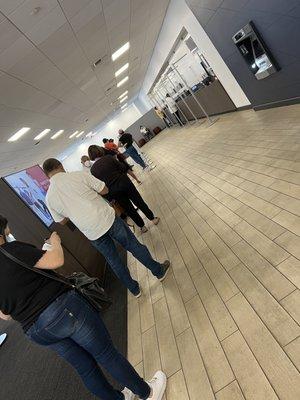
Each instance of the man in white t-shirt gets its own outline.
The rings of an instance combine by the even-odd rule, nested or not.
[[[82,171],[67,173],[64,169],[62,164],[57,160],[52,158],[45,161],[43,165],[43,170],[50,179],[50,186],[47,193],[46,198],[47,205],[55,222],[66,224],[70,219],[77,227],[91,242],[94,247],[103,254],[111,268],[133,295],[140,298],[141,292],[138,282],[133,280],[127,267],[123,264],[114,242],[115,240],[134,256],[160,280],[164,280],[171,264],[168,260],[161,264],[154,260],[146,246],[142,245],[122,219],[116,216],[114,210],[102,196],[108,193],[105,183]]]
[[[179,112],[178,107],[174,99],[167,93],[165,101],[170,111],[174,116],[181,126],[182,126],[185,124],[183,120],[182,120]]]

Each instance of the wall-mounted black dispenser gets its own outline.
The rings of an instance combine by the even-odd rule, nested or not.
[[[266,78],[279,70],[280,68],[255,27],[254,23],[251,21],[237,32],[232,38],[237,47],[247,64],[252,73],[255,75],[256,79],[260,80]]]

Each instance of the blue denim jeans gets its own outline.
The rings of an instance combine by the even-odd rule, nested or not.
[[[134,393],[142,399],[147,399],[150,394],[150,387],[137,373],[131,365],[115,348],[108,332],[99,314],[87,301],[74,291],[70,290],[60,296],[45,309],[34,324],[27,332],[27,336],[35,343],[51,348],[72,365],[76,369],[87,388],[97,397],[102,400],[124,400],[124,395],[119,391],[114,389],[106,379],[101,370],[99,364],[116,380],[122,385],[129,388]]]
[[[129,146],[126,150],[125,154],[127,154],[129,156],[138,164],[139,164],[144,170],[147,166],[144,161],[138,153],[136,149],[132,146]]]
[[[98,239],[90,242],[96,249],[103,254],[113,271],[129,290],[136,296],[140,291],[138,282],[133,279],[130,274],[129,269],[125,266],[120,257],[114,242],[115,240],[117,242],[128,251],[147,268],[159,279],[163,276],[163,272],[162,265],[153,259],[147,247],[140,243],[125,222],[121,218],[116,217],[114,222],[109,231]]]

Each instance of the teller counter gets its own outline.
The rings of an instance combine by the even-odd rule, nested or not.
[[[209,115],[220,114],[236,110],[236,107],[219,81],[216,80],[208,86],[204,86],[195,91],[194,94]],[[200,108],[191,94],[189,94],[184,98],[184,102],[181,98],[176,102],[180,109],[180,111],[183,111],[186,116],[190,121],[194,118],[185,103],[186,102],[198,119],[205,116]]]

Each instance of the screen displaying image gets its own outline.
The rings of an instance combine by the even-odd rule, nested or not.
[[[50,184],[49,180],[43,171],[42,168],[37,165],[18,172],[10,175],[4,178],[7,183],[16,193],[23,201],[26,205],[30,207],[33,212],[41,219],[44,224],[48,227],[54,222],[48,209],[45,200],[46,194]]]

